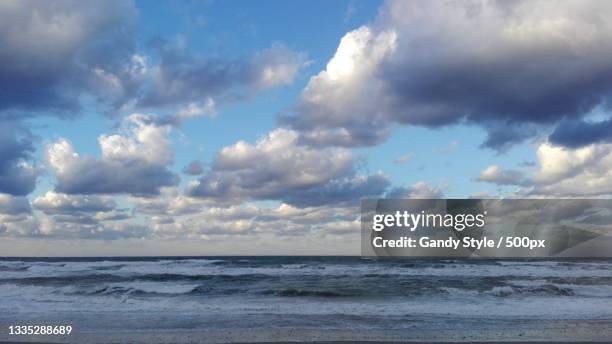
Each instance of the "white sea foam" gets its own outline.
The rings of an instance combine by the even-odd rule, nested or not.
[[[3,270],[0,277],[0,313],[30,314],[34,308],[38,315],[52,317],[55,312],[81,313],[102,312],[141,312],[167,314],[213,314],[221,316],[262,315],[320,315],[349,314],[359,316],[429,316],[525,318],[544,319],[612,319],[612,287],[605,278],[612,277],[612,263],[516,262],[433,262],[411,261],[388,264],[384,262],[288,262],[276,264],[254,260],[197,259],[181,260],[164,259],[157,261],[88,261],[50,262],[0,261]],[[423,293],[409,293],[410,288],[418,288],[409,284],[393,285],[397,280],[432,284],[421,288]],[[248,279],[174,278],[178,276],[244,276]],[[324,292],[266,293],[262,291],[284,289],[320,290]],[[483,277],[489,285],[457,283]],[[348,297],[326,297],[328,290],[342,296],[346,287]],[[441,282],[450,276],[456,285],[448,286]],[[386,290],[384,297],[377,295],[377,288]],[[329,281],[336,281],[328,287],[324,284]],[[367,288],[364,296],[359,288]],[[582,278],[579,283],[571,279]],[[160,275],[164,278],[147,278]],[[254,274],[257,278],[248,280]]]

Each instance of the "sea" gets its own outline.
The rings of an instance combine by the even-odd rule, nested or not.
[[[431,331],[470,327],[484,330],[515,326],[536,326],[545,322],[569,324],[598,323],[600,328],[612,330],[612,260],[484,260],[368,259],[357,257],[240,257],[171,257],[77,258],[0,258],[0,322],[3,334],[10,325],[35,324],[70,324],[77,331],[116,331],[294,329],[329,330],[333,329]]]

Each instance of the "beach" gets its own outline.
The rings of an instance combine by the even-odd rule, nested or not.
[[[362,259],[358,257],[144,257],[138,258],[24,259],[0,259],[0,326],[0,342],[97,343],[173,343],[330,342],[380,341],[395,342],[606,341],[612,337],[612,262],[604,260],[557,261],[531,260],[476,260]],[[28,336],[9,335],[7,331],[9,325],[43,325],[71,325],[75,329],[71,335]]]

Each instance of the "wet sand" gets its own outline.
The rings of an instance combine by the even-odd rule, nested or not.
[[[302,329],[254,330],[180,330],[124,331],[108,333],[98,332],[76,333],[69,336],[43,337],[39,336],[23,337],[9,336],[5,334],[0,335],[0,343],[135,343],[160,344],[178,343],[182,344],[191,343],[369,343],[377,342],[396,343],[408,342],[413,343],[437,343],[441,342],[456,343],[497,343],[536,342],[540,343],[553,342],[610,342],[612,338],[612,321],[586,321],[572,324],[563,323],[553,324],[547,322],[541,327],[488,330],[439,330],[435,331],[419,330],[319,330]]]

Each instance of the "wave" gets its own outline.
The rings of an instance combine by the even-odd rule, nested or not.
[[[470,275],[470,279],[546,278],[555,279],[550,283],[562,283],[565,278],[583,279],[584,283],[589,284],[588,278],[610,278],[610,262],[595,263],[591,262],[504,261],[402,260],[368,260],[341,258],[322,259],[322,258],[270,257],[262,258],[184,259],[129,260],[109,259],[94,261],[60,261],[44,262],[0,260],[0,283],[7,279],[77,276],[87,276],[93,274],[111,274],[121,276],[146,276],[142,278],[160,279],[195,280],[210,278],[206,276],[233,276],[265,275],[271,278],[295,278],[302,276],[333,278],[348,276],[356,278],[384,278],[386,274],[392,278],[412,278],[427,279],[435,277],[442,279],[463,278]],[[611,284],[610,280],[598,283]]]
[[[288,288],[289,289],[271,290],[267,290],[262,293],[265,295],[273,295],[283,297],[318,297],[327,298],[346,297],[350,297],[361,296],[360,293],[350,292],[342,292],[326,290],[306,290],[302,289]]]
[[[576,294],[572,288],[559,286],[551,284],[545,284],[538,286],[500,286],[492,288],[492,289],[486,293],[499,297],[508,297],[514,295],[530,295],[553,296],[575,296]]]
[[[94,290],[81,293],[76,293],[74,294],[93,295],[160,295],[165,293],[151,292],[135,288],[116,286],[104,286]]]
[[[92,270],[101,271],[115,271],[120,269],[126,266],[125,264],[122,264],[118,265],[100,266],[96,266],[91,268]]]
[[[82,288],[77,292],[86,295],[99,295],[96,291],[109,286],[137,283],[147,283],[151,285],[189,285],[189,290],[171,291],[166,294],[203,294],[212,295],[257,294],[282,297],[306,297],[310,296],[331,297],[422,297],[453,294],[458,291],[502,297],[513,295],[535,295],[578,296],[597,297],[603,295],[612,296],[612,277],[600,278],[534,278],[522,276],[464,277],[382,274],[372,274],[356,275],[346,274],[322,277],[321,275],[295,274],[286,276],[259,274],[226,275],[214,274],[189,275],[166,273],[132,274],[119,274],[114,271],[105,271],[101,273],[95,273],[59,276],[10,278],[0,279],[0,285],[8,284],[62,288],[69,287]],[[128,293],[128,291],[118,291],[115,293]]]
[[[30,266],[12,266],[0,265],[0,272],[23,272],[29,270]]]
[[[115,285],[107,285],[89,288],[78,288],[75,290],[67,290],[62,294],[69,295],[96,296],[162,296],[199,295],[204,295],[219,294],[212,289],[210,285],[185,286],[173,289],[167,288],[172,286],[157,285],[143,286]],[[352,297],[361,296],[361,293],[345,291],[343,292],[328,290],[313,290],[293,288],[288,288],[284,289],[266,289],[258,294],[269,296],[288,297],[319,297],[324,298],[347,297]],[[233,295],[244,294],[248,291],[237,289],[229,289],[222,292],[223,295]]]
[[[289,299],[296,298],[346,298],[354,301],[359,298],[377,299],[430,300],[471,300],[474,296],[498,301],[502,298],[518,300],[525,297],[568,297],[601,298],[612,297],[612,277],[610,273],[611,262],[498,261],[420,260],[370,260],[339,258],[305,258],[287,257],[239,258],[217,259],[162,259],[132,260],[108,259],[93,261],[54,261],[44,262],[0,260],[0,289],[10,284],[30,290],[41,286],[41,292],[56,296],[87,297],[93,302],[104,301],[95,297],[117,296],[140,297],[176,297],[188,300],[208,300],[209,296],[220,297],[231,296],[239,300],[243,297]],[[13,294],[14,289],[5,288]],[[588,266],[584,272],[581,266]]]
[[[58,276],[13,278],[0,279],[0,283],[10,283],[26,285],[51,286],[81,284],[91,284],[115,282],[132,282],[138,281],[161,282],[190,282],[201,281],[228,282],[251,282],[265,280],[271,281],[278,280],[278,276],[272,276],[261,274],[227,275],[209,275],[211,274],[195,275],[174,274],[166,273],[159,273],[136,275],[126,275],[102,273],[97,274],[75,275]]]

